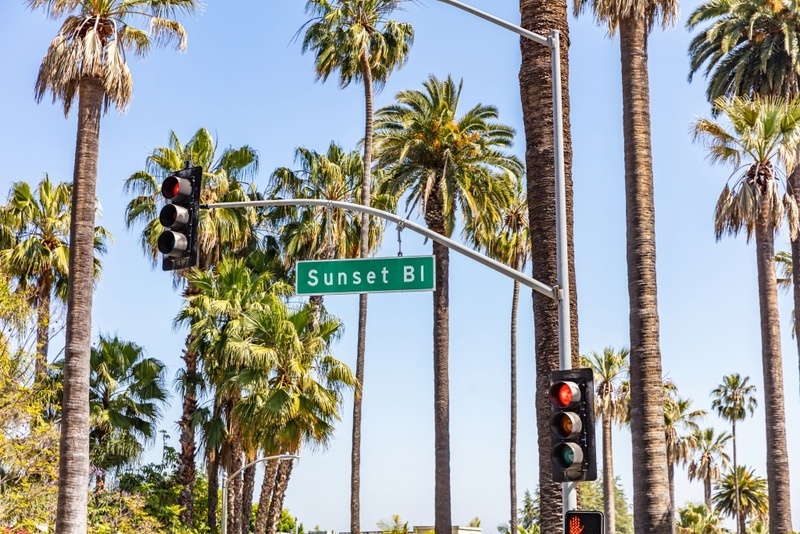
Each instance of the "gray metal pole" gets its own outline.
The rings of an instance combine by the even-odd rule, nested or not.
[[[223,471],[222,494],[221,519],[220,521],[221,525],[220,534],[227,534],[227,492],[228,478],[227,474]]]
[[[567,220],[566,205],[566,186],[564,154],[561,72],[560,59],[560,32],[554,29],[550,35],[549,43],[551,54],[554,134],[555,183],[556,217],[557,271],[559,350],[560,369],[571,369],[571,342],[570,299]],[[574,482],[562,483],[562,506],[564,515],[570,510],[577,508],[577,496]]]
[[[555,182],[557,263],[557,284],[555,290],[558,307],[559,363],[561,369],[571,369],[571,343],[570,300],[567,223],[563,125],[563,119],[560,54],[560,33],[557,29],[551,31],[549,39],[455,0],[438,0],[477,16],[536,42],[548,46],[551,52],[552,91],[553,95]],[[563,512],[577,508],[577,501],[575,483],[563,483]]]
[[[201,204],[201,209],[211,209],[253,207],[297,206],[302,205],[344,209],[373,215],[400,225],[441,244],[498,272],[505,275],[538,292],[555,300],[558,298],[556,289],[515,270],[464,245],[432,231],[425,227],[392,213],[366,206],[339,201],[332,201],[321,199],[276,199],[274,200],[231,202],[212,204]]]

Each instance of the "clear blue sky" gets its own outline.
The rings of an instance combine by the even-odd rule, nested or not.
[[[101,126],[98,196],[103,206],[102,223],[115,235],[94,300],[94,333],[114,333],[140,344],[176,372],[186,332],[174,331],[171,323],[181,303],[169,274],[152,269],[139,248],[137,234],[124,229],[123,179],[144,167],[147,155],[156,147],[166,145],[170,129],[185,141],[202,126],[216,133],[220,147],[249,145],[260,151],[260,186],[277,166],[290,166],[297,145],[323,151],[332,140],[354,149],[363,132],[362,87],[339,90],[334,79],[325,84],[314,82],[313,61],[292,38],[306,19],[301,1],[208,0],[204,14],[185,24],[190,39],[186,54],[157,49],[147,60],[131,59],[135,95],[126,115],[109,112]],[[697,1],[683,3],[679,27],[652,33],[649,54],[656,202],[659,303],[664,371],[697,408],[710,410],[710,391],[730,372],[749,375],[758,389],[759,410],[739,426],[739,459],[764,477],[766,461],[755,250],[742,238],[714,241],[711,212],[730,170],[708,167],[702,148],[692,144],[688,132],[692,119],[708,113],[703,79],[687,84],[689,36],[682,26]],[[628,329],[619,48],[588,16],[570,20],[570,82],[575,200],[575,240],[581,352],[629,344]],[[413,525],[433,524],[432,310],[430,293],[370,296],[363,431],[362,529],[396,513]],[[508,365],[511,280],[453,254],[451,266],[451,455],[454,524],[464,525],[478,515],[486,532],[508,519]],[[72,180],[76,122],[74,114],[65,120],[59,106],[34,101],[33,88],[39,64],[58,26],[16,0],[0,2],[0,162],[0,191],[4,199],[12,181],[38,182],[46,172],[56,181]],[[516,154],[525,156],[518,85],[519,47],[517,36],[434,0],[424,0],[395,17],[413,23],[417,37],[407,66],[394,75],[376,101],[376,107],[389,104],[398,90],[420,87],[429,74],[464,78],[463,110],[479,102],[498,106],[501,120],[517,128]],[[352,401],[348,397],[334,443],[327,451],[305,451],[290,485],[285,505],[308,527],[349,530],[349,462]],[[532,315],[529,292],[520,301],[518,494],[537,482]],[[794,527],[800,527],[800,408],[797,347],[789,332],[791,306],[789,294],[780,295]],[[335,353],[354,366],[357,302],[355,296],[331,296],[325,304],[345,321],[347,330]],[[619,430],[614,436],[616,470],[632,500],[631,434]],[[520,19],[514,0],[473,0],[471,4],[515,23]],[[702,484],[689,482],[679,467],[676,480],[678,504],[702,500]],[[177,447],[180,401],[176,394],[163,424]],[[430,244],[405,231],[402,250],[407,254],[430,254]],[[396,232],[390,226],[381,256],[396,255]],[[710,413],[706,422],[722,431],[728,425]],[[789,249],[785,231],[776,239],[777,249]],[[149,458],[161,455],[158,443]]]

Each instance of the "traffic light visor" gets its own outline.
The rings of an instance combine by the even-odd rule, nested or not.
[[[177,258],[181,258],[188,248],[188,241],[185,235],[175,232],[167,230],[159,236],[157,245],[160,252],[165,255]]]
[[[172,204],[167,204],[162,209],[159,216],[159,221],[165,228],[180,229],[186,227],[190,220],[190,213],[186,208]]]
[[[581,400],[581,393],[577,384],[569,381],[560,381],[554,383],[549,390],[549,394],[550,400],[553,406],[560,409],[570,408],[578,404]]]
[[[192,194],[192,184],[188,179],[182,178],[175,175],[171,175],[165,179],[162,185],[162,194],[167,200],[171,200],[174,202],[181,202],[190,198]]]
[[[554,414],[551,419],[551,432],[560,439],[573,439],[579,436],[583,428],[582,422],[580,416],[573,412],[560,412]]]
[[[554,465],[561,469],[568,469],[583,462],[584,457],[582,449],[575,443],[568,442],[559,444],[552,449],[552,458]]]

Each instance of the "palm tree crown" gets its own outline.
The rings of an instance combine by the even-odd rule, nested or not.
[[[387,18],[404,0],[309,0],[305,8],[313,17],[306,31],[303,43],[303,52],[313,50],[316,56],[315,66],[318,78],[324,81],[337,69],[340,73],[339,85],[346,88],[353,80],[363,79],[362,59],[368,62],[371,79],[376,83],[384,83],[391,72],[406,61],[410,47],[413,42],[413,30],[410,24],[391,20]]]
[[[398,103],[379,110],[376,115],[377,164],[389,174],[381,189],[397,197],[408,191],[407,207],[416,205],[424,215],[428,225],[448,236],[452,234],[459,208],[468,220],[478,216],[499,218],[500,209],[510,202],[512,177],[522,175],[522,163],[514,156],[499,150],[512,144],[514,131],[509,127],[492,121],[499,116],[496,107],[478,104],[460,118],[456,117],[463,82],[456,83],[448,76],[443,82],[432,76],[424,83],[425,91],[411,90],[401,91],[397,96]]]
[[[792,238],[796,237],[799,225],[797,203],[791,194],[784,192],[782,196],[778,186],[781,182],[779,170],[775,166],[775,160],[781,162],[789,172],[794,168],[796,160],[796,147],[800,139],[800,101],[787,102],[769,97],[759,97],[749,100],[738,97],[720,97],[715,102],[715,107],[729,119],[730,129],[705,117],[694,124],[695,138],[706,142],[711,162],[732,164],[739,171],[743,160],[750,161],[732,185],[726,184],[718,200],[715,212],[715,233],[718,240],[725,234],[737,235],[744,228],[749,239],[754,233],[762,206],[769,206],[768,220],[776,232],[786,216]]]
[[[52,92],[54,103],[61,100],[66,116],[70,109],[83,76],[97,77],[102,84],[104,109],[113,104],[121,111],[127,107],[132,94],[132,77],[126,61],[127,51],[144,58],[154,45],[173,44],[181,52],[186,48],[187,37],[182,25],[170,18],[179,13],[190,14],[197,8],[198,0],[108,0],[100,2],[89,2],[81,0],[26,0],[32,9],[43,8],[51,18],[65,18],[58,35],[51,43],[41,65],[35,88],[36,100],[41,100],[47,90]],[[133,21],[145,21],[149,26],[149,31],[132,26]]]
[[[687,29],[691,31],[701,24],[709,23],[708,27],[698,33],[691,42],[689,47],[690,67],[689,81],[706,64],[703,75],[708,78],[707,97],[710,102],[723,95],[734,96],[772,95],[795,96],[798,90],[798,80],[797,69],[800,64],[800,48],[796,45],[800,28],[800,16],[793,1],[727,0],[711,0],[697,7],[686,22]]]
[[[716,435],[712,427],[701,430],[695,430],[692,442],[693,455],[689,462],[688,471],[688,477],[690,481],[697,480],[703,481],[705,494],[705,506],[711,510],[711,482],[719,479],[721,470],[727,469],[730,459],[725,449],[727,442],[731,439],[731,435],[725,432]]]
[[[712,409],[716,410],[721,417],[732,423],[742,420],[747,416],[747,413],[753,414],[757,406],[757,401],[755,397],[756,386],[749,383],[749,375],[743,378],[737,372],[723,377],[723,383],[714,389],[711,394],[713,398],[712,403]]]

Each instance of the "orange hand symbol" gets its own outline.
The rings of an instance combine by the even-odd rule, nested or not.
[[[579,517],[572,517],[569,522],[568,529],[568,534],[582,534],[585,528],[581,523]]]

